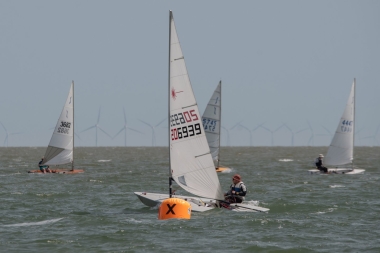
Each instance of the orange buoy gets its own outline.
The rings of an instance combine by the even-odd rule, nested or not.
[[[190,219],[191,215],[191,207],[190,203],[182,199],[176,198],[168,198],[163,201],[159,208],[158,217],[159,220],[163,220],[175,218],[178,219]]]

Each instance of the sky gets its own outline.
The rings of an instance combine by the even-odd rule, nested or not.
[[[199,110],[203,112],[218,83],[222,79],[222,129],[221,145],[226,146],[328,146],[336,129],[348,98],[353,79],[356,78],[356,131],[355,146],[380,146],[380,119],[378,111],[380,107],[380,1],[279,1],[253,1],[249,0],[233,1],[214,0],[204,1],[100,1],[94,0],[72,1],[20,1],[2,0],[0,5],[0,120],[7,132],[0,125],[0,146],[5,146],[8,131],[8,146],[47,146],[68,94],[71,82],[75,81],[75,146],[95,146],[95,130],[82,131],[96,124],[100,109],[99,126],[112,137],[124,127],[124,108],[128,126],[140,132],[127,131],[127,146],[152,146],[152,129],[141,121],[155,126],[161,122],[155,129],[155,146],[168,146],[167,112],[168,108],[168,42],[169,10],[172,10],[179,38]],[[112,139],[99,130],[98,146],[124,146],[124,132]],[[247,130],[251,130],[252,141]]]

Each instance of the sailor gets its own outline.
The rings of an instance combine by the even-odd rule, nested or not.
[[[245,194],[246,196],[247,190],[245,184],[241,181],[241,177],[239,174],[235,174],[232,178],[233,182],[233,184],[231,184],[230,189],[227,193],[224,194],[226,200],[231,203],[241,203],[244,199]]]
[[[328,173],[328,168],[323,166],[323,156],[324,158],[323,154],[319,154],[319,156],[317,159],[316,157],[315,164],[317,166],[318,170],[322,171],[320,172]]]
[[[42,165],[43,161],[44,161],[44,157],[42,157],[40,162],[39,163],[39,167],[42,173],[50,172],[49,173],[52,171],[48,168],[50,167],[46,165]]]

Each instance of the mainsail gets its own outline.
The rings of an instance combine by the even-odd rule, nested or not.
[[[223,199],[223,193],[216,173],[203,127],[197,104],[195,99],[177,34],[172,13],[170,10],[169,71],[169,126],[170,171],[172,177],[182,188],[191,193],[198,196],[215,199]]]
[[[214,164],[215,168],[219,168],[219,161],[220,141],[221,119],[221,81],[220,81],[211,98],[207,105],[202,117],[202,121],[208,143]]]
[[[353,157],[354,140],[355,102],[355,90],[356,80],[354,79],[349,97],[346,106],[345,110],[341,118],[334,136],[330,145],[324,161],[325,165],[331,165],[335,166],[347,164],[352,163]]]
[[[73,102],[73,84],[72,82],[70,89],[67,99],[60,116],[49,144],[45,154],[43,164],[50,165],[58,165],[70,163],[73,161],[73,112]]]

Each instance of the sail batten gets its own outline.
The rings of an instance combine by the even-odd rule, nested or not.
[[[175,26],[172,11],[170,15],[169,75],[169,134],[170,164],[171,176],[177,184],[187,191],[197,196],[215,199],[223,199],[223,193],[214,166],[202,124],[202,119],[200,115],[186,67],[184,58]]]
[[[353,159],[354,137],[354,130],[355,124],[354,120],[355,106],[355,87],[356,83],[355,79],[352,85],[351,90],[344,112],[341,118],[337,128],[334,136],[328,149],[324,162],[327,165],[337,166],[352,163]]]
[[[43,165],[58,165],[71,163],[73,159],[73,103],[73,84],[71,84],[70,90],[64,106],[55,128],[49,144],[47,149],[45,153]]]

